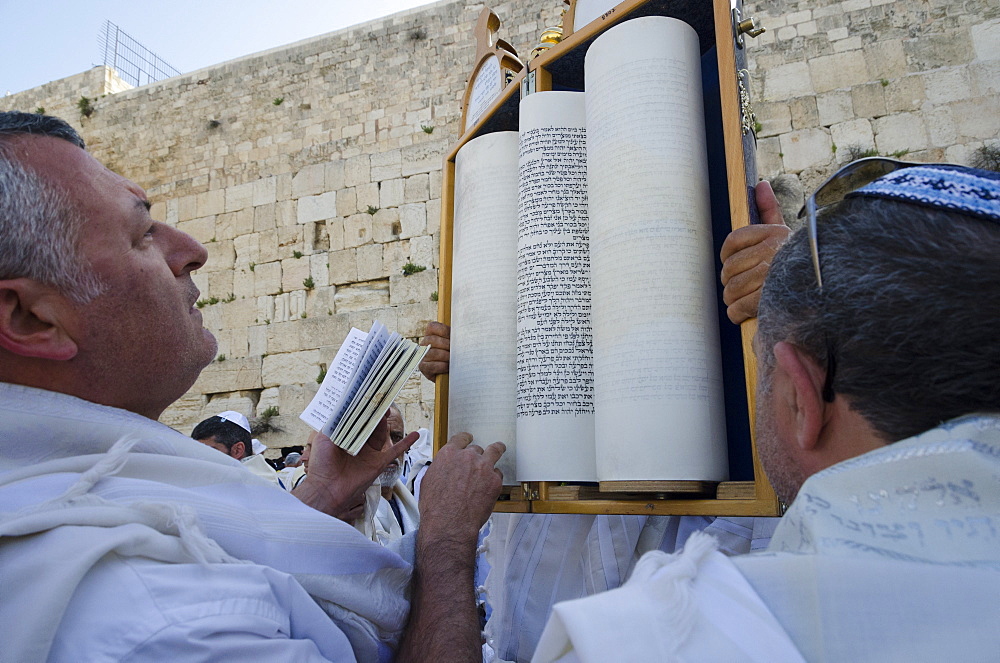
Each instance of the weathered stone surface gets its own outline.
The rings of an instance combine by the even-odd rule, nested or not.
[[[831,55],[814,58],[808,62],[808,67],[813,86],[817,94],[840,88],[850,87],[860,81],[871,80],[863,54],[859,51],[848,51]]]
[[[389,305],[389,284],[388,280],[356,283],[338,288],[335,297],[335,313],[347,313],[372,309]]]
[[[876,145],[880,153],[889,154],[905,150],[911,151],[922,150],[928,146],[928,140],[923,118],[920,114],[906,113],[879,118],[873,121],[873,127],[875,134]]]
[[[438,289],[438,275],[436,269],[428,269],[411,275],[393,275],[389,277],[391,297],[390,303],[395,306],[412,303],[428,301],[430,294]]]
[[[874,148],[875,144],[874,134],[869,120],[865,119],[856,119],[831,126],[831,137],[834,144],[842,151],[838,153],[839,160],[844,162],[848,157],[847,147],[856,147],[865,150]]]
[[[823,129],[804,129],[780,136],[780,145],[785,168],[791,172],[797,172],[829,162],[832,157],[832,143],[830,137]]]
[[[763,97],[767,101],[775,101],[812,94],[814,90],[810,76],[809,64],[803,62],[795,62],[776,67],[769,71],[765,80]]]
[[[318,370],[319,356],[316,350],[303,351],[275,354],[270,354],[262,359],[261,379],[263,387],[272,387],[300,383],[317,374]]]
[[[293,177],[291,194],[294,198],[299,199],[308,196],[321,194],[326,192],[325,183],[326,164],[314,164],[303,168]]]
[[[247,389],[256,389],[262,387],[261,374],[261,357],[246,357],[228,359],[223,362],[213,362],[203,370],[193,388],[195,392],[203,394],[223,393]]]
[[[993,60],[1000,59],[1000,18],[996,18],[981,24],[972,26],[970,30],[973,49],[977,60]]]
[[[297,208],[298,212],[297,219],[300,224],[309,222],[329,219],[338,216],[336,197],[336,192],[333,191],[313,196],[308,196],[298,199],[298,204]]]
[[[404,180],[400,178],[382,181],[379,186],[379,208],[397,207],[403,203],[404,193]]]

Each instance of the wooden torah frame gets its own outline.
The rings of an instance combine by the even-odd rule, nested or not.
[[[477,44],[476,63],[471,74],[462,101],[461,127],[463,132],[468,128],[468,118],[474,90],[481,74],[485,73],[486,67],[495,61],[497,66],[497,85],[493,97],[499,96],[517,74],[523,70],[524,66],[513,47],[507,42],[499,38],[497,34],[501,24],[499,17],[487,7],[484,7],[478,18],[474,33]],[[485,114],[485,110],[473,120],[481,119]]]
[[[582,66],[587,47],[604,31],[623,20],[652,15],[672,16],[688,22],[698,31],[704,59],[715,47],[718,69],[718,89],[710,91],[719,97],[713,103],[722,108],[717,126],[709,125],[709,132],[721,129],[725,176],[719,176],[728,192],[729,216],[733,230],[750,224],[753,186],[756,176],[752,114],[740,74],[745,71],[743,44],[737,41],[733,18],[740,14],[725,0],[626,0],[532,60],[463,135],[444,161],[440,247],[439,320],[450,325],[454,207],[455,159],[460,148],[473,138],[496,131],[517,130],[518,106],[521,94],[575,86],[582,90]],[[583,483],[540,481],[506,487],[494,510],[505,512],[735,516],[778,516],[783,509],[763,471],[753,433],[756,365],[750,343],[756,330],[756,319],[742,323],[737,346],[742,346],[750,444],[747,465],[752,464],[753,480],[713,482],[650,481]],[[448,375],[440,375],[436,382],[434,450],[439,449],[448,438]],[[482,60],[477,55],[477,70]]]

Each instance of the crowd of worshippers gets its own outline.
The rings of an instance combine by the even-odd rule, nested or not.
[[[11,625],[0,658],[13,661],[143,660],[452,661],[804,661],[993,660],[1000,648],[996,618],[1000,567],[1000,174],[956,165],[908,163],[875,157],[845,164],[807,199],[801,229],[790,234],[767,182],[757,186],[756,203],[763,223],[732,231],[721,248],[723,297],[733,324],[757,317],[756,443],[767,477],[788,509],[780,519],[491,513],[503,482],[496,465],[505,444],[457,433],[430,459],[425,450],[406,456],[427,433],[407,432],[398,407],[387,412],[356,457],[314,433],[304,446],[300,466],[276,471],[255,448],[248,417],[230,410],[207,419],[188,436],[156,421],[216,355],[216,340],[203,326],[191,274],[207,261],[207,250],[185,233],[151,218],[145,191],[91,157],[78,133],[61,119],[29,113],[3,112],[0,116],[0,602],[0,619]],[[420,369],[430,379],[449,370],[450,328],[432,321],[422,342],[431,347]]]

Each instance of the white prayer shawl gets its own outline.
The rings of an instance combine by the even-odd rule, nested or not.
[[[767,552],[733,558],[685,552],[653,574],[636,574],[621,590],[557,606],[537,650],[536,661],[660,660],[799,660],[796,651],[808,661],[995,660],[1000,648],[1000,534],[1000,415],[965,417],[827,469],[808,480],[774,534]],[[650,603],[649,597],[672,586],[659,582],[657,573],[690,578]],[[729,638],[714,629],[723,614]],[[761,643],[769,656],[756,659]],[[674,594],[678,589],[688,595],[679,600]],[[695,625],[678,630],[677,623]],[[721,646],[735,646],[728,654]]]
[[[486,626],[487,641],[500,659],[521,662],[530,660],[555,603],[580,598],[619,587],[630,574],[643,553],[654,550],[671,553],[683,546],[693,533],[704,530],[712,534],[726,554],[741,554],[765,545],[778,519],[768,518],[731,518],[605,515],[493,514],[490,534],[482,548],[490,568],[484,589],[493,612]]]
[[[401,481],[397,480],[393,487],[392,496],[396,500],[403,522],[399,523],[388,501],[380,496],[374,519],[375,540],[385,546],[401,538],[406,533],[414,532],[419,527],[419,513],[417,501]]]
[[[0,658],[13,661],[46,660],[64,619],[86,615],[64,615],[78,587],[88,584],[90,572],[109,559],[135,560],[136,568],[154,562],[217,570],[222,578],[238,563],[274,585],[283,585],[289,613],[274,616],[289,623],[274,637],[311,640],[310,650],[329,660],[388,661],[407,621],[410,565],[393,553],[368,541],[351,527],[310,508],[247,471],[240,463],[163,425],[131,413],[94,404],[60,394],[0,383],[0,588],[0,622],[17,626],[7,630]],[[291,574],[313,599],[309,601],[286,574]],[[329,618],[317,620],[315,613],[317,603]],[[89,605],[89,612],[100,615],[100,606]],[[114,623],[115,615],[101,615],[107,623]]]
[[[276,486],[284,488],[284,483],[280,479],[279,473],[266,461],[262,455],[255,454],[241,459],[243,466],[257,476],[270,482]]]

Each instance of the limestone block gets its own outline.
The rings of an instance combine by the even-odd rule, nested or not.
[[[236,261],[236,252],[232,240],[227,239],[220,242],[208,242],[205,246],[208,251],[208,260],[202,269],[213,272],[217,272],[222,270],[231,271]]]
[[[909,75],[902,78],[892,80],[885,90],[887,107],[889,113],[904,111],[912,111],[921,109],[926,98],[924,84],[924,77],[920,75]]]
[[[225,212],[232,212],[240,210],[253,205],[253,183],[246,183],[240,185],[232,186],[225,189]]]
[[[282,414],[286,426],[291,419],[301,421],[298,416],[308,405],[318,390],[319,385],[315,380],[319,372],[319,365],[317,362],[312,373],[300,376],[298,382],[302,384],[285,384],[278,387],[279,395],[279,412],[288,414]],[[304,441],[308,436],[309,428],[302,422],[303,428],[298,429],[306,434],[300,436]],[[289,433],[294,431],[283,431]]]
[[[287,201],[292,198],[292,174],[288,172],[275,175],[276,187],[276,198],[278,202]]]
[[[404,304],[429,301],[430,294],[438,289],[438,273],[436,269],[427,269],[427,270],[406,276],[402,275],[393,275],[389,277],[391,300],[391,304],[395,306]]]
[[[275,213],[275,202],[254,207],[254,232],[258,233],[276,228]]]
[[[324,252],[315,254],[308,257],[309,263],[309,274],[314,283],[314,287],[323,287],[329,285],[328,252]]]
[[[827,126],[848,120],[854,117],[851,93],[845,90],[839,90],[818,95],[816,99],[820,125]]]
[[[250,298],[256,298],[254,273],[249,270],[249,265],[238,266],[234,271],[233,284],[233,292],[237,299]]]
[[[1000,115],[997,111],[1000,106],[1000,96],[995,95],[990,97],[972,99],[952,104],[951,109],[959,135],[967,139],[990,140],[1000,136]]]
[[[426,204],[426,215],[427,219],[426,232],[428,234],[434,235],[438,233],[440,229],[441,218],[442,214],[441,203],[441,198],[435,198],[430,200]]]
[[[208,397],[198,392],[191,390],[176,401],[160,415],[159,422],[186,434],[190,433],[194,426],[209,415],[203,416],[203,410],[208,401]]]
[[[268,352],[267,343],[267,331],[270,326],[261,324],[248,327],[247,331],[248,337],[248,356],[260,356]]]
[[[256,296],[267,295],[277,294],[282,289],[281,270],[281,263],[277,261],[255,265],[254,273],[254,291]]]
[[[973,50],[975,54],[975,59],[980,61],[987,60],[995,60],[1000,59],[1000,17],[980,24],[971,26],[970,30]]]
[[[329,243],[328,251],[338,251],[344,249],[344,225],[343,220],[337,218],[326,221],[326,232]]]
[[[164,218],[164,222],[172,227],[176,227],[178,222],[178,207],[177,200],[172,198],[166,201],[166,210]]]
[[[278,425],[281,420],[280,411],[279,391],[277,387],[272,387],[263,390],[260,394],[253,417],[251,419],[251,427],[253,428],[257,423],[256,419],[264,412],[273,407],[278,410],[279,414],[274,416],[270,419],[273,424]],[[261,439],[265,445],[270,446],[266,439]],[[259,438],[274,433],[266,433],[262,435],[258,435]]]
[[[372,217],[372,237],[375,242],[382,243],[398,240],[401,231],[400,218],[400,211],[396,208],[380,208],[378,212]]]
[[[923,117],[917,113],[904,113],[875,119],[872,124],[875,132],[876,145],[880,153],[889,154],[903,150],[915,151],[925,149],[928,145],[928,139]]]
[[[329,219],[338,216],[336,201],[336,192],[332,191],[322,194],[303,197],[298,199],[297,210],[297,220],[299,224]]]
[[[271,387],[301,383],[314,377],[318,371],[319,355],[317,350],[306,350],[306,351],[272,354],[263,358],[261,370],[261,381],[264,387]]]
[[[436,320],[438,303],[430,300],[429,295],[425,301],[401,305],[397,307],[397,324],[396,331],[405,337],[414,338],[422,337],[428,321]]]
[[[245,357],[249,356],[248,349],[248,337],[247,328],[244,324],[238,327],[230,329],[231,337],[230,350],[229,357]],[[226,318],[225,308],[223,308],[223,318]],[[226,308],[228,305],[219,305]]]
[[[309,258],[305,256],[301,258],[290,258],[281,261],[282,269],[282,289],[288,292],[295,290],[300,290],[305,287],[303,283],[306,279],[310,277],[310,262]]]
[[[791,26],[783,26],[785,27],[778,28],[775,33],[778,41],[789,41],[793,39],[797,36],[797,31],[795,27]]]
[[[151,204],[150,215],[153,220],[160,220],[166,223],[166,203],[162,201]]]
[[[336,191],[345,188],[345,162],[338,158],[325,164],[325,190],[330,191]]]
[[[268,353],[272,354],[287,353],[309,348],[301,345],[301,340],[299,336],[299,324],[307,321],[300,319],[281,322],[273,322],[265,327]]]
[[[267,325],[271,324],[275,314],[274,296],[262,296],[256,298],[257,312],[257,319],[260,324]]]
[[[271,204],[275,203],[277,199],[276,188],[276,177],[267,177],[253,182],[253,204],[256,206]]]
[[[352,215],[343,221],[344,227],[344,244],[347,248],[360,246],[372,242],[372,215],[365,213]]]
[[[225,212],[225,189],[217,189],[196,195],[196,212],[198,217],[204,217],[219,214]]]
[[[832,157],[832,144],[828,133],[821,129],[804,129],[785,134],[779,137],[784,166],[788,172],[797,172],[829,163]]]
[[[849,51],[858,50],[863,47],[863,41],[859,35],[855,35],[845,39],[833,43],[833,49],[835,53],[839,53]]]
[[[788,103],[792,125],[793,129],[800,129],[804,128],[815,127],[819,125],[819,117],[817,107],[817,102],[815,96],[795,98]]]
[[[400,274],[403,266],[410,261],[410,240],[402,240],[387,243],[383,245],[383,263],[386,274]]]
[[[907,75],[908,67],[906,55],[902,40],[898,39],[879,40],[864,46],[863,51],[868,70],[872,78],[883,79],[896,79]]]
[[[387,275],[384,273],[382,257],[383,249],[383,244],[370,244],[358,247],[356,254],[358,277],[361,280],[372,280],[382,278]]]
[[[846,12],[859,11],[867,8],[871,6],[871,0],[845,0],[841,5],[842,11]]]
[[[231,270],[209,273],[209,288],[206,294],[210,297],[214,297],[221,300],[229,297],[234,292],[233,273]]]
[[[437,267],[439,252],[434,237],[427,235],[414,237],[409,240],[409,248],[410,258],[415,264],[422,265],[429,267]]]
[[[326,192],[325,181],[326,164],[321,163],[304,167],[292,178],[292,197],[296,199],[319,194]]]
[[[785,15],[785,19],[788,25],[792,25],[808,21],[812,19],[812,11],[807,9],[807,10],[791,12]]]
[[[235,332],[239,329],[245,334],[246,328],[251,326],[257,324],[257,308],[255,299],[241,299],[238,297],[234,301],[226,303],[221,302],[215,306],[219,308],[221,315],[221,321],[223,328],[231,329]]]
[[[283,200],[274,204],[274,218],[275,226],[279,227],[286,226],[294,226],[298,224],[297,213],[297,200]]]
[[[875,145],[874,135],[869,119],[861,118],[832,125],[830,129],[833,142],[839,149],[838,155],[840,161],[846,161],[849,147],[855,146],[863,150],[872,149]]]
[[[176,199],[176,210],[178,223],[194,219],[198,217],[197,210],[197,195],[189,195]]]
[[[409,146],[401,149],[402,167],[402,175],[406,176],[433,171],[440,169],[444,154],[447,149],[447,142],[443,140],[426,142],[416,145]]]
[[[216,222],[217,238],[222,239],[234,239],[237,237],[254,232],[254,207],[248,207],[238,211],[217,215]]]
[[[374,320],[381,321],[388,329],[395,330],[398,324],[397,315],[397,309],[393,307],[381,307],[379,308],[362,308],[356,311],[348,312],[348,318],[350,326],[356,328],[368,331],[371,327]]]
[[[372,181],[378,182],[401,177],[401,152],[398,149],[372,154],[370,159],[371,169],[370,175]]]
[[[359,185],[371,183],[371,171],[370,156],[366,153],[346,160],[344,164],[344,185],[349,187]]]
[[[851,89],[852,103],[856,117],[878,118],[887,114],[887,106],[885,96],[885,88],[878,82],[857,85]]]
[[[917,38],[905,40],[903,44],[906,53],[910,71],[924,71],[936,68],[967,64],[975,58],[972,39],[969,33],[964,30],[951,30],[941,34],[923,34]]]
[[[211,396],[204,408],[205,413],[203,419],[205,419],[227,411],[236,411],[248,417],[248,419],[253,415],[256,402],[246,391],[235,391],[231,393],[219,394]],[[187,432],[189,431],[183,430],[180,432]]]
[[[337,204],[337,215],[344,217],[361,211],[357,205],[356,188],[352,188],[342,189],[337,192],[336,200]]]
[[[367,212],[368,208],[380,208],[380,201],[379,188],[377,183],[366,183],[355,187],[357,210],[360,212]]]
[[[409,203],[426,201],[430,197],[429,192],[429,176],[425,173],[411,176],[405,179],[404,198],[404,202]]]
[[[214,362],[203,370],[192,389],[197,392],[203,394],[221,393],[242,390],[258,389],[262,387],[261,376],[261,359],[258,355],[249,357],[237,357],[221,362]]]
[[[327,317],[334,315],[334,310],[335,306],[334,299],[336,288],[335,286],[318,286],[307,293],[306,310],[310,318]]]
[[[835,41],[845,39],[849,36],[848,28],[844,27],[840,27],[832,29],[827,32],[827,36],[830,41]]]
[[[407,238],[426,233],[427,227],[426,206],[422,203],[413,203],[411,204],[406,204],[400,207],[400,225],[401,227],[400,238]]]
[[[352,248],[343,250],[331,251],[328,256],[329,260],[329,282],[336,285],[347,284],[357,281],[357,275],[356,250]]]
[[[963,100],[974,96],[973,87],[970,72],[967,68],[951,68],[939,69],[923,74],[923,80],[926,99],[937,106]]]
[[[298,290],[291,292],[283,293],[279,294],[274,297],[274,316],[272,322],[283,322],[300,319],[305,310],[306,296],[304,290]]]
[[[992,60],[992,61],[980,63],[975,63],[969,68],[978,89],[985,94],[990,92],[995,93],[1000,92],[1000,61]]]
[[[795,62],[790,64],[776,66],[767,71],[764,83],[764,92],[763,97],[765,101],[778,101],[800,96],[806,96],[814,93],[809,66],[806,62]]]
[[[197,241],[203,244],[208,242],[216,237],[215,217],[211,216],[178,222],[177,229],[191,236]]]
[[[298,323],[299,342],[301,347],[307,349],[317,349],[327,346],[339,346],[346,337],[350,329],[349,320],[346,314],[338,315],[325,315],[317,317],[311,317]]]
[[[812,84],[817,94],[840,88],[846,88],[871,79],[863,53],[859,51],[849,51],[830,55],[817,57],[810,60],[808,64]]]
[[[390,301],[388,280],[354,283],[337,289],[335,296],[335,313],[348,313],[388,306]]]
[[[400,178],[382,181],[379,185],[379,208],[397,207],[403,203],[404,185],[404,180]]]
[[[422,427],[432,431],[434,426],[433,419],[433,414],[434,410],[433,401],[426,403],[406,403],[404,409],[404,415],[408,430],[416,430]],[[429,382],[420,377],[425,382]]]

